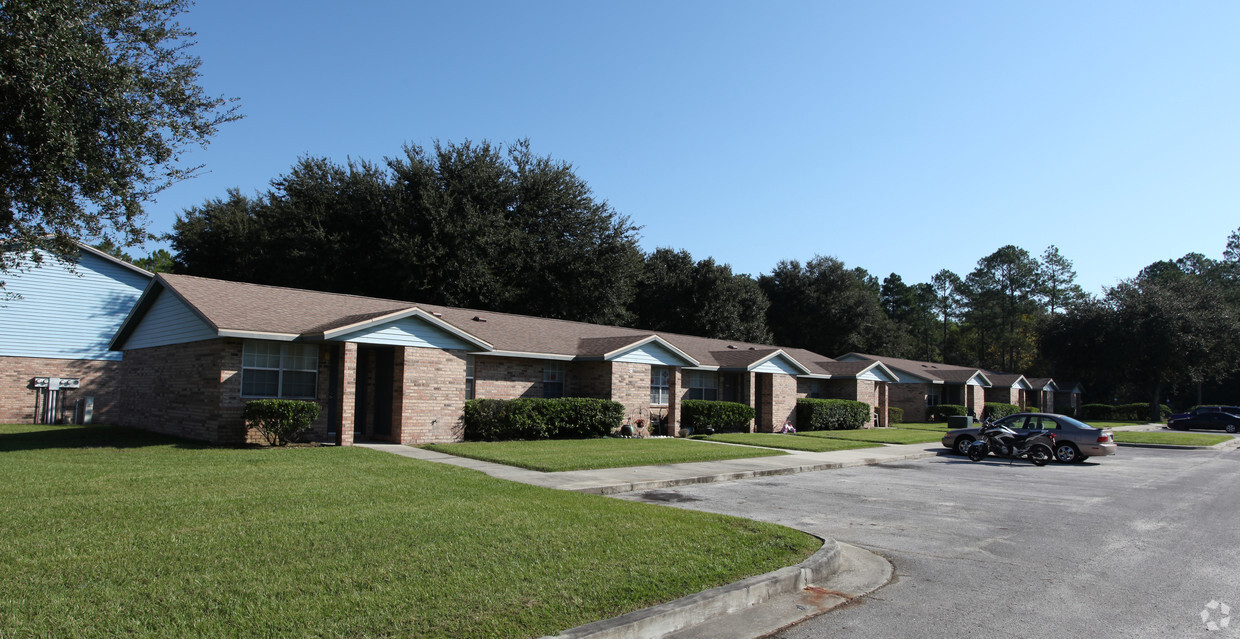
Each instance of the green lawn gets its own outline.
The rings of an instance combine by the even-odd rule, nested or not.
[[[1114,438],[1116,442],[1125,443],[1141,443],[1194,446],[1211,446],[1232,439],[1232,436],[1200,433],[1175,432],[1114,431]]]
[[[903,423],[891,425],[893,428],[904,429],[922,430],[944,432],[951,430],[947,423],[942,422],[940,423]]]
[[[800,437],[795,435],[770,433],[725,433],[706,437],[707,440],[756,446],[815,452],[874,447],[881,445],[874,443],[821,438],[817,437]]]
[[[691,440],[670,438],[638,439],[606,438],[602,439],[518,441],[506,442],[470,442],[428,445],[424,448],[449,454],[541,471],[549,472],[733,459],[784,454],[778,451],[719,446]]]
[[[723,516],[546,489],[494,479],[477,472],[351,447],[221,449],[114,427],[0,426],[0,633],[4,636],[110,637],[115,636],[532,637],[556,632],[799,562],[820,546],[818,540],[787,528]]]
[[[1105,421],[1095,420],[1086,422],[1089,425],[1096,428],[1112,428],[1125,426],[1140,425],[1150,423],[1146,421]]]
[[[873,442],[889,444],[907,444],[936,442],[941,441],[943,433],[938,431],[907,429],[858,429],[856,430],[836,430],[801,432],[797,434],[810,437],[836,439],[863,442]]]

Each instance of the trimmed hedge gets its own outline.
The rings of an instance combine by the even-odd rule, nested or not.
[[[888,420],[889,424],[896,424],[903,423],[904,411],[902,408],[889,406],[888,411]]]
[[[321,406],[313,401],[278,399],[264,399],[247,401],[243,410],[243,417],[248,425],[258,430],[270,445],[283,446],[300,439],[309,429],[311,423],[320,416]]]
[[[734,402],[697,400],[684,400],[681,404],[681,428],[690,428],[696,434],[702,434],[706,428],[712,428],[717,432],[748,432],[749,423],[757,416],[753,407]]]
[[[1086,420],[1100,420],[1109,421],[1113,419],[1114,410],[1114,406],[1106,404],[1085,404],[1081,406],[1081,417]]]
[[[1124,421],[1138,421],[1149,420],[1149,403],[1131,403],[1115,406],[1104,404],[1086,404],[1081,407],[1081,418],[1085,420]],[[1160,406],[1160,418],[1165,421],[1173,412],[1166,404]]]
[[[872,412],[870,405],[859,401],[836,399],[812,399],[806,398],[797,400],[797,418],[798,430],[806,431],[825,430],[844,430],[861,428],[870,421]]]
[[[1020,407],[1009,403],[987,402],[984,406],[982,417],[984,419],[999,419],[1022,411]]]
[[[962,405],[948,404],[940,404],[929,409],[928,414],[928,419],[933,422],[937,422],[946,421],[949,416],[964,416],[968,414],[966,407]]]
[[[614,401],[588,398],[521,398],[510,400],[475,399],[466,401],[464,416],[464,436],[468,441],[485,441],[590,438],[603,437],[621,426],[624,414],[624,405]]]
[[[1075,416],[1075,411],[1071,404],[1057,404],[1054,409],[1054,413],[1061,415],[1071,416]]]

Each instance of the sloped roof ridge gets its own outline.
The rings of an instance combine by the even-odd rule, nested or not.
[[[211,282],[225,282],[231,284],[238,284],[287,291],[295,293],[307,293],[321,295],[337,296],[370,301],[389,302],[396,304],[404,304],[412,307],[421,305],[404,300],[366,296],[348,293],[342,293],[284,286],[264,284],[234,280],[228,280],[185,274],[163,273],[157,273],[156,277],[165,277],[186,278]]]

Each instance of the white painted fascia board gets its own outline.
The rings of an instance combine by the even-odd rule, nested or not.
[[[340,336],[413,316],[421,319],[481,349],[485,352],[493,351],[494,347],[489,343],[468,333],[445,321],[417,307],[410,307],[393,313],[329,330],[318,335],[324,340],[332,340]]]
[[[572,355],[507,351],[489,350],[491,351],[482,351],[472,352],[469,354],[476,355],[532,359],[561,361],[578,361],[583,359]]]
[[[612,360],[649,343],[654,342],[667,349],[691,364],[693,366],[698,366],[702,363],[657,335],[650,335],[650,336],[612,351],[603,355],[602,360],[607,361]]]
[[[807,374],[796,375],[797,379],[819,379],[824,380],[833,378],[830,374],[824,374],[811,373]]]
[[[990,381],[981,371],[977,371],[968,381],[965,385],[974,385],[989,388],[993,387],[993,385]],[[974,382],[980,378],[980,383],[974,383]]]
[[[777,357],[782,357],[796,368],[806,374],[810,373],[810,369],[804,366],[799,362],[781,350],[776,351],[756,361],[748,366],[746,370],[751,370]]]
[[[698,365],[700,366],[687,367],[683,367],[682,366],[683,370],[696,371],[715,371],[724,370],[717,366]],[[735,370],[741,370],[740,368]]]
[[[1012,386],[1012,388],[1016,388],[1024,390],[1032,390],[1032,384],[1022,375],[1016,381]]]
[[[886,380],[881,380],[887,383],[898,383],[899,377],[895,372],[880,361],[875,361],[874,364],[861,371],[858,375],[874,370],[878,370],[882,376],[889,378]]]
[[[220,337],[224,337],[265,340],[270,341],[287,341],[285,342],[297,341],[303,337],[301,335],[293,333],[277,333],[258,331],[253,331],[229,329],[220,329],[216,332]]]

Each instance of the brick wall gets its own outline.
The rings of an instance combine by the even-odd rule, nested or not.
[[[543,360],[482,356],[475,356],[475,397],[482,399],[513,399],[521,397],[542,398]],[[573,384],[571,367],[567,372],[569,377],[568,384]]]
[[[632,422],[637,419],[642,419],[648,423],[651,404],[650,382],[651,368],[649,364],[617,362],[609,362],[611,369],[611,385],[608,398],[622,404],[625,410],[625,422]]]
[[[241,397],[242,340],[236,339],[219,339],[126,351],[122,375],[124,393],[120,405],[121,416],[117,423],[157,432],[222,444],[259,443],[264,441],[257,432],[245,427],[242,416],[245,399]],[[330,346],[322,346],[319,350],[318,392],[320,403],[324,405],[329,394]],[[328,411],[324,409],[312,427],[314,438],[322,438],[326,433]]]
[[[37,398],[40,411],[42,407],[41,391],[32,389],[31,382],[33,377],[68,377],[80,379],[80,388],[60,391],[59,402],[62,410],[58,414],[59,421],[72,422],[75,401],[87,397],[95,397],[93,423],[117,423],[120,418],[120,400],[122,396],[122,361],[78,360],[8,357],[0,357],[0,423],[34,423]]]
[[[770,378],[772,390],[771,396],[772,418],[769,426],[771,430],[781,428],[786,420],[796,426],[797,380],[795,376],[783,374],[770,374],[764,376]]]
[[[900,408],[904,411],[904,422],[925,422],[927,418],[925,384],[917,383],[894,383],[889,385],[889,405]]]
[[[1022,407],[1021,396],[1021,389],[1009,387],[1003,387],[1001,388],[989,388],[984,391],[986,402],[999,403],[1008,403]],[[979,411],[978,416],[982,415]]]
[[[466,353],[459,351],[444,351],[436,349],[405,347],[397,349],[397,373],[394,394],[394,433],[399,433],[399,441],[411,445],[460,441],[463,437],[463,416],[465,397]]]

